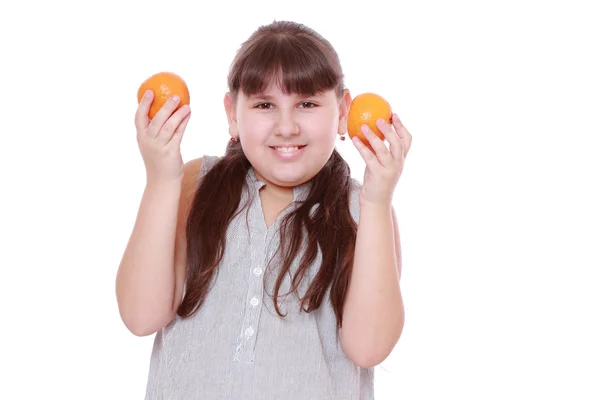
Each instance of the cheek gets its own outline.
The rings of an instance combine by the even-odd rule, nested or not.
[[[264,141],[268,137],[270,130],[270,126],[268,122],[263,118],[258,118],[254,116],[248,115],[250,116],[245,116],[238,121],[238,125],[240,136],[244,138],[245,141],[250,142],[255,142]]]
[[[333,146],[337,137],[338,125],[338,120],[328,115],[326,116],[322,116],[318,121],[314,121],[311,125],[315,127],[319,127],[318,132],[316,129],[313,133],[316,138],[324,145]]]

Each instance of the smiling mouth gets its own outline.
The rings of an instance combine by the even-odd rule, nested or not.
[[[306,147],[306,145],[303,145],[299,146],[286,147],[280,146],[269,146],[273,149],[279,152],[286,153],[288,153],[296,151],[305,147]]]

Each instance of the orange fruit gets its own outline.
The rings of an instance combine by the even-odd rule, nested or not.
[[[137,93],[138,103],[139,104],[146,90],[152,90],[154,94],[154,99],[148,114],[149,118],[152,119],[169,98],[176,94],[181,98],[180,102],[177,108],[178,109],[184,105],[190,105],[190,97],[187,85],[183,79],[177,74],[170,72],[160,72],[151,76],[142,83],[139,88]]]
[[[392,112],[390,104],[381,96],[373,93],[364,93],[357,96],[352,100],[348,115],[348,122],[347,127],[350,138],[357,136],[366,144],[370,144],[360,129],[363,124],[367,124],[370,128],[379,138],[384,139],[384,134],[377,128],[376,123],[377,119],[381,118],[391,124]]]

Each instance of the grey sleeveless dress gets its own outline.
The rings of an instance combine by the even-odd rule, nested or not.
[[[227,247],[222,261],[205,302],[195,315],[187,319],[176,318],[168,325],[156,333],[151,356],[145,400],[191,400],[195,399],[218,400],[369,400],[374,398],[374,368],[364,369],[357,366],[344,354],[339,341],[335,316],[327,293],[320,308],[310,313],[300,311],[299,301],[293,293],[278,300],[284,318],[277,316],[272,301],[274,284],[277,273],[272,266],[265,270],[268,260],[274,255],[279,243],[278,229],[283,215],[290,212],[291,204],[270,227],[266,226],[258,192],[264,183],[257,180],[252,167],[247,177],[251,202],[247,211],[240,213],[232,222],[227,233]],[[358,222],[360,184],[353,178],[350,205],[353,218]],[[307,279],[313,278],[320,265],[319,255],[299,289],[301,297],[308,287]],[[308,193],[310,182],[294,188],[294,200],[304,200]],[[199,180],[219,158],[212,156],[204,156]],[[280,295],[287,293],[291,286],[291,274],[282,283]],[[244,190],[241,205],[246,203],[248,195]],[[292,274],[298,266],[298,256],[292,268]]]

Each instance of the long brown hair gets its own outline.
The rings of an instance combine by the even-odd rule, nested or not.
[[[297,288],[320,251],[322,263],[301,301],[301,307],[306,313],[319,308],[330,286],[330,301],[334,309],[338,327],[342,326],[343,307],[351,276],[357,227],[348,207],[351,187],[350,167],[335,149],[326,164],[312,180],[306,199],[282,219],[279,249],[283,262],[275,283],[273,303],[277,314],[282,317],[277,301],[283,280],[306,240],[307,246],[292,280],[290,293],[294,292],[298,297]],[[242,45],[232,63],[228,78],[229,91],[235,96],[241,90],[249,96],[265,90],[272,78],[277,79],[281,89],[287,93],[313,94],[328,90],[336,90],[341,99],[344,87],[342,71],[338,57],[330,43],[313,30],[301,24],[278,21],[261,27]],[[246,186],[246,176],[251,166],[239,142],[228,142],[225,155],[219,159],[201,180],[193,200],[186,226],[187,241],[186,293],[178,309],[178,315],[184,318],[191,316],[200,308],[207,294],[212,279],[222,258],[226,244],[226,231],[231,220],[245,207],[240,207],[242,191]]]

